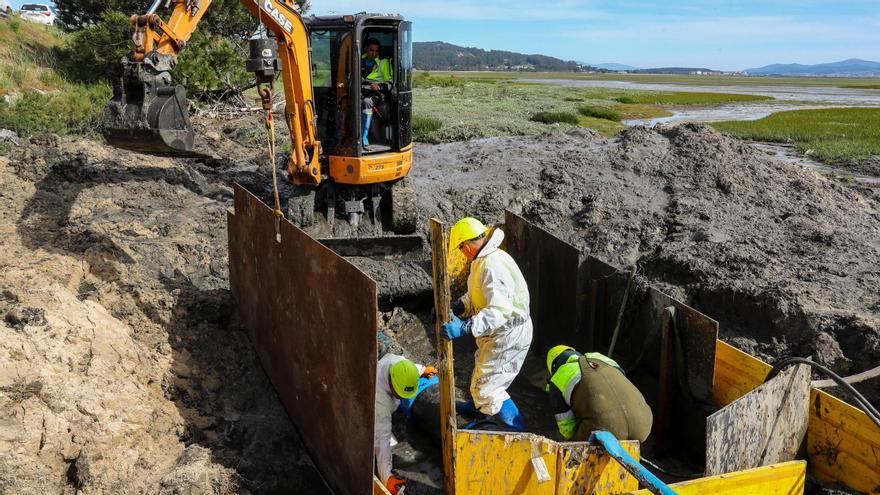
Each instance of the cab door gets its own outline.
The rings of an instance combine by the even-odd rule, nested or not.
[[[412,22],[404,21],[398,25],[397,68],[397,73],[395,78],[398,82],[397,87],[398,145],[398,149],[402,149],[412,144],[412,85],[413,73],[412,50]]]

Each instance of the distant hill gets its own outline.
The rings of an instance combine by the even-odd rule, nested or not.
[[[444,42],[413,42],[413,60],[415,68],[421,70],[459,70],[463,71],[482,70],[524,71],[577,72],[587,68],[574,61],[566,61],[549,56],[534,54],[530,55],[507,51],[497,50],[487,50],[471,47],[463,47]]]
[[[748,69],[744,71],[750,75],[772,75],[795,76],[854,76],[875,77],[880,76],[880,63],[858,59],[849,59],[844,61],[812,65],[794,64],[773,64],[758,68]]]
[[[719,74],[723,72],[714,69],[702,68],[673,67],[663,67],[659,68],[639,69],[631,71],[635,73],[646,74]]]
[[[599,64],[594,64],[595,67],[612,71],[634,71],[639,69],[636,67],[623,64],[615,63],[603,63]]]

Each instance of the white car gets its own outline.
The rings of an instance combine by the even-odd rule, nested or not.
[[[7,0],[0,0],[0,16],[12,17],[13,10],[9,1]]]
[[[20,16],[25,20],[37,23],[51,26],[55,24],[57,17],[51,7],[45,4],[24,4],[19,11]]]

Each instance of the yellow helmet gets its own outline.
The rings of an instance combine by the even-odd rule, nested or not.
[[[390,374],[392,386],[397,395],[404,399],[411,399],[417,394],[420,374],[414,363],[406,359],[402,359],[391,366],[390,370]]]
[[[552,366],[554,361],[562,354],[567,351],[576,352],[574,348],[566,345],[558,345],[553,347],[548,351],[547,358],[547,366],[548,370],[552,375],[553,371]]]
[[[477,219],[470,217],[465,217],[456,222],[451,229],[450,236],[450,248],[457,249],[463,242],[477,238],[485,234],[487,229],[485,225]]]

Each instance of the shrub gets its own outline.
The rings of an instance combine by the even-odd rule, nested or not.
[[[626,96],[622,96],[615,98],[616,101],[623,104],[634,104],[637,102],[634,98]]]
[[[9,21],[9,27],[14,33],[18,33],[19,32],[22,25],[22,21],[18,18],[14,18]]]
[[[585,101],[583,98],[579,97],[566,97],[565,96],[564,101],[569,102],[581,102]]]
[[[23,138],[41,132],[60,134],[90,135],[98,132],[103,109],[112,94],[107,84],[90,85],[74,85],[64,92],[54,93],[26,92],[12,105],[0,99],[0,128],[12,129]]]
[[[582,106],[578,108],[578,112],[583,116],[587,117],[591,117],[613,121],[618,122],[621,120],[621,114],[609,108],[590,106]]]
[[[538,112],[531,117],[531,121],[540,122],[545,124],[560,123],[566,123],[574,125],[578,125],[578,116],[569,112]]]
[[[105,12],[98,23],[84,28],[72,34],[67,43],[59,52],[60,68],[70,80],[90,84],[113,78],[118,75],[121,68],[120,60],[132,49],[131,36],[132,29],[129,17],[119,12]]]
[[[436,142],[436,133],[441,129],[443,124],[441,120],[433,117],[413,116],[412,120],[413,140],[421,142]]]
[[[241,87],[253,79],[252,74],[245,69],[245,56],[232,41],[203,31],[196,31],[190,40],[185,50],[181,52],[178,65],[172,73],[175,79],[186,87],[189,93],[195,96],[209,92],[234,87]]]

